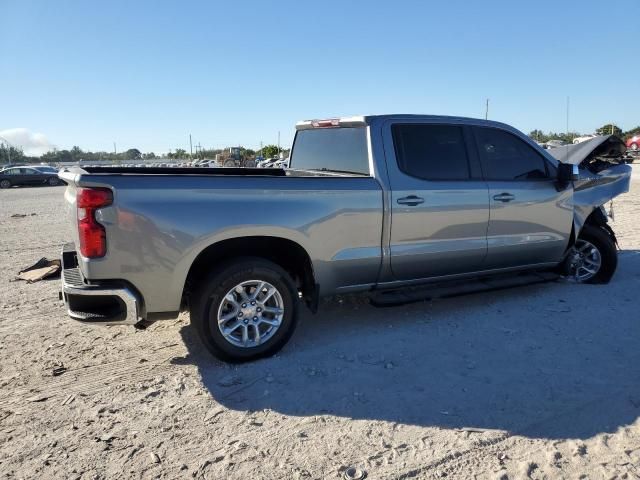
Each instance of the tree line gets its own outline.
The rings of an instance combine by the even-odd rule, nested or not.
[[[545,143],[554,140],[559,140],[568,143],[572,143],[573,139],[585,135],[578,132],[568,132],[564,133],[546,132],[536,129],[528,133],[530,138],[540,143]],[[640,125],[634,128],[625,132],[618,126],[614,124],[606,124],[596,130],[596,135],[608,135],[612,134],[622,138],[625,142],[629,138],[640,133]]]
[[[215,159],[216,155],[229,156],[229,148],[219,149],[199,149],[192,155],[184,149],[178,148],[163,155],[157,155],[153,152],[144,153],[135,147],[119,153],[100,151],[96,152],[86,151],[77,146],[67,149],[50,151],[39,157],[25,155],[22,149],[0,142],[0,164],[19,163],[38,163],[43,162],[55,164],[62,163],[107,161],[117,163],[136,161],[147,161],[164,158],[188,161],[198,159]],[[267,145],[258,151],[240,146],[240,157],[252,159],[259,155],[266,158],[277,156],[279,151],[287,153],[287,150],[280,149],[275,145]]]

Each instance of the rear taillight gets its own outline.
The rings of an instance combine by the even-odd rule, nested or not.
[[[76,197],[80,252],[83,257],[88,258],[96,258],[103,257],[106,253],[106,234],[104,226],[98,223],[95,217],[96,210],[112,204],[113,196],[111,190],[104,188],[78,188]]]

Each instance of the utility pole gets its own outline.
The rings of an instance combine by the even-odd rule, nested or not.
[[[117,155],[116,143],[114,140],[113,144],[114,148],[114,155]]]
[[[571,97],[567,96],[566,101],[566,127],[567,139],[569,136],[569,120],[570,102],[570,98]]]
[[[570,98],[571,97],[567,96],[566,103],[566,137],[568,141],[569,138],[569,116],[570,102]],[[569,144],[567,141],[566,151],[566,159],[564,160],[568,161],[569,151]]]
[[[193,153],[192,138],[191,134],[189,134],[190,148],[190,156],[193,157]]]
[[[262,157],[263,143],[261,140],[260,145],[260,155],[258,156]]]
[[[489,98],[487,98],[486,101],[485,116],[485,120],[488,120],[489,103]]]
[[[280,131],[278,131],[278,157],[280,157]]]

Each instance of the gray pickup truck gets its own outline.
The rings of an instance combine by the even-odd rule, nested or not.
[[[522,133],[502,123],[464,118],[418,115],[381,115],[298,122],[288,169],[213,168],[209,169],[90,167],[67,170],[59,175],[68,185],[65,195],[76,238],[63,249],[63,295],[70,317],[83,322],[145,326],[154,321],[175,317],[186,308],[205,345],[216,356],[227,361],[245,361],[272,354],[283,346],[294,331],[299,305],[304,302],[315,312],[320,297],[349,292],[368,292],[381,302],[423,296],[479,281],[495,286],[496,279],[521,278],[523,274],[558,273],[580,282],[609,282],[617,266],[616,240],[602,205],[629,188],[631,168],[622,161],[625,146],[615,137],[599,137],[578,145],[546,151]]]

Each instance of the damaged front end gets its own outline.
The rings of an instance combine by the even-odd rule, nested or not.
[[[606,222],[607,215],[604,209],[604,205],[620,194],[628,192],[630,183],[632,169],[628,164],[631,160],[626,153],[626,146],[621,139],[613,135],[595,137],[588,141],[573,145],[555,148],[547,151],[561,162],[579,166],[579,178],[574,183],[574,230],[576,238],[588,219],[607,230],[615,241],[615,235]]]

